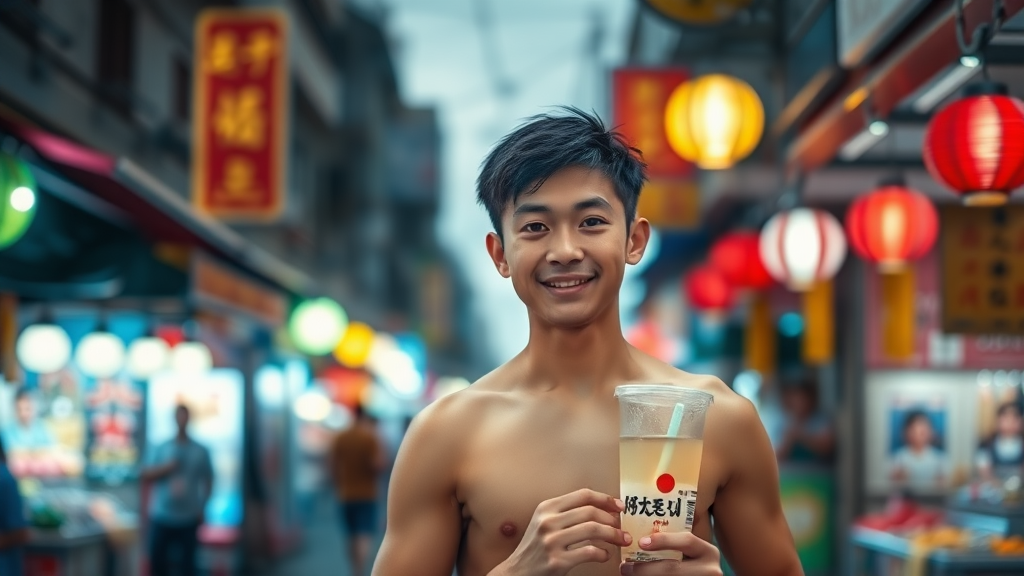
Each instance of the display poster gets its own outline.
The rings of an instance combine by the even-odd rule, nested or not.
[[[976,386],[977,372],[951,371],[905,371],[868,372],[865,381],[864,431],[865,435],[865,484],[869,494],[885,495],[899,489],[918,495],[944,495],[967,483],[974,473],[974,458],[978,441],[978,396]]]

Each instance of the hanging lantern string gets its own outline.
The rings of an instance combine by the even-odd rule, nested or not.
[[[994,0],[992,7],[992,21],[978,24],[969,43],[966,39],[966,23],[964,15],[964,0],[955,0],[954,5],[956,17],[955,25],[957,41],[962,56],[969,56],[978,58],[982,66],[982,72],[986,80],[988,79],[988,70],[982,57],[981,52],[998,32],[1006,20],[1006,13],[1003,0]]]

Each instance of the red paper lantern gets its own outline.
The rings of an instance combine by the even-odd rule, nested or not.
[[[759,233],[752,231],[740,231],[726,234],[711,247],[710,258],[711,265],[721,272],[730,283],[737,287],[758,290],[766,289],[774,283],[773,279],[765,267],[761,259],[759,245]]]
[[[1012,190],[1024,184],[1024,102],[1008,95],[1005,85],[985,81],[965,89],[965,97],[950,104],[937,113],[929,123],[924,141],[923,156],[926,167],[934,178],[962,196],[966,205],[979,206],[1004,204]]]
[[[864,259],[878,264],[883,271],[892,271],[903,267],[907,262],[922,257],[934,246],[938,232],[938,217],[936,209],[928,198],[921,193],[897,184],[888,184],[868,194],[859,197],[854,201],[846,215],[846,231],[853,250]]]
[[[685,292],[691,304],[697,309],[707,311],[722,311],[731,307],[735,298],[735,289],[718,269],[705,264],[691,270],[684,279],[684,286]]]

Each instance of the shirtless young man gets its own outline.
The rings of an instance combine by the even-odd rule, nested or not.
[[[650,223],[634,214],[644,177],[643,162],[596,118],[571,108],[562,116],[538,116],[503,139],[485,161],[478,185],[479,199],[488,211],[496,230],[485,241],[498,273],[510,280],[529,312],[530,341],[519,355],[463,391],[437,401],[416,417],[400,450],[392,478],[385,538],[374,566],[373,576],[450,576],[454,566],[460,576],[610,576],[615,574],[691,576],[721,574],[719,551],[711,544],[712,532],[733,569],[741,576],[789,576],[803,574],[780,505],[778,475],[772,448],[753,406],[714,377],[686,374],[641,352],[623,340],[617,298],[626,265],[639,263],[650,236]],[[659,533],[641,547],[682,551],[687,560],[620,565],[618,548],[643,535],[626,535],[620,528],[618,453],[618,410],[613,388],[627,382],[671,383],[712,392],[716,400],[707,417],[694,533]]]

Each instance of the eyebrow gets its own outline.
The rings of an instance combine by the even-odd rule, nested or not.
[[[573,205],[573,211],[577,212],[592,209],[597,209],[612,210],[612,207],[606,199],[596,196],[586,200],[580,201]],[[513,217],[523,214],[544,213],[549,213],[553,210],[547,205],[532,203],[526,203],[519,206],[514,210]]]

